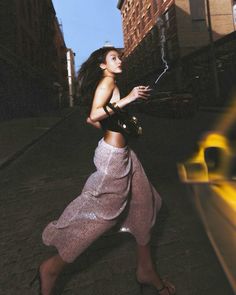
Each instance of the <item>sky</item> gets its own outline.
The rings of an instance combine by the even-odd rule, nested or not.
[[[93,51],[103,46],[107,40],[116,47],[123,47],[123,42],[122,23],[120,11],[117,7],[118,0],[52,0],[59,22],[62,23],[63,33],[67,48],[71,48],[76,54],[75,59],[76,69],[77,71],[83,61],[85,61]]]

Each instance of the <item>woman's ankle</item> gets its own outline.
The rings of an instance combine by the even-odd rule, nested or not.
[[[146,283],[150,282],[156,277],[156,273],[153,267],[153,266],[148,266],[143,267],[138,267],[136,271],[136,276],[138,281],[141,282],[145,283],[146,281]]]
[[[156,271],[154,267],[148,267],[144,266],[146,267],[139,267],[136,272],[136,277],[138,282],[142,284],[146,284],[151,285],[158,289],[161,289],[164,285],[162,280],[159,275]]]
[[[57,269],[54,264],[51,257],[50,259],[49,257],[49,259],[42,262],[40,266],[40,273],[45,275],[55,277],[59,275],[60,271],[58,270]]]

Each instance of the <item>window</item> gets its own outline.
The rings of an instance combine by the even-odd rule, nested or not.
[[[145,22],[144,17],[142,17],[140,23],[141,30],[143,30],[145,26]]]
[[[136,20],[135,15],[135,11],[133,11],[132,16],[132,22],[135,23],[135,18]]]
[[[153,0],[152,2],[153,4],[153,8],[154,14],[157,10],[157,0]]]
[[[197,0],[199,1],[194,0],[190,0],[190,11],[192,19],[193,20],[204,20],[206,19],[206,15],[205,13],[206,9],[205,4],[205,0]]]
[[[139,11],[140,9],[139,4],[137,4],[136,9],[136,17],[137,19],[139,15]]]
[[[140,34],[140,21],[137,26],[137,36],[141,35]]]
[[[143,6],[143,0],[139,0],[139,5],[141,10]]]
[[[206,13],[205,0],[199,0],[197,4],[196,5],[196,1],[192,0],[190,0],[190,10],[192,21],[192,30],[196,32],[201,31],[207,31],[206,17]]]
[[[207,30],[206,17],[206,13],[205,0],[198,0],[196,4],[196,1],[194,0],[190,0],[190,11],[192,19],[192,30],[195,32],[200,32],[205,31]]]
[[[147,20],[150,21],[151,19],[151,7],[148,7],[147,12]]]

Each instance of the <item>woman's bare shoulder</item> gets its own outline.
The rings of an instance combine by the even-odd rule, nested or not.
[[[106,76],[108,77],[103,77],[99,83],[98,86],[105,88],[114,88],[116,86],[115,81],[113,77],[110,77]]]

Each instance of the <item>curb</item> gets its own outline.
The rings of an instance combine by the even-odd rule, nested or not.
[[[75,112],[79,109],[75,108],[70,112],[62,117],[54,124],[42,133],[36,138],[31,141],[16,152],[10,156],[3,162],[0,165],[0,170],[4,169],[5,168],[11,164],[11,163],[17,159],[22,155],[31,147],[35,144],[37,143],[45,136],[53,130],[59,125],[62,123]]]

